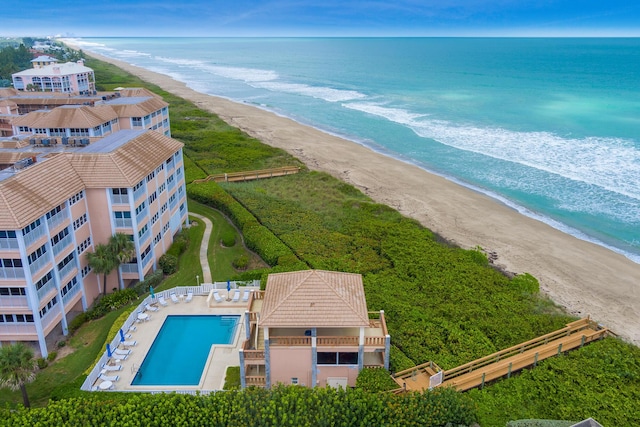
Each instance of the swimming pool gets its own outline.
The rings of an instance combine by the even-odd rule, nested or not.
[[[199,384],[212,344],[228,344],[232,343],[234,332],[238,323],[240,316],[228,315],[169,315],[166,319],[131,384],[136,385],[182,385],[186,386]]]

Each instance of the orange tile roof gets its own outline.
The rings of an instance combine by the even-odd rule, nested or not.
[[[19,117],[13,120],[14,126],[28,126],[32,128],[93,128],[118,117],[116,112],[110,106],[102,105],[98,105],[93,107],[85,106],[75,106],[61,107],[46,111],[35,111]]]
[[[155,97],[151,97],[146,100],[135,104],[125,104],[109,103],[108,105],[114,109],[120,118],[133,117],[142,117],[156,111],[160,110],[168,105],[170,105],[161,99]]]
[[[368,326],[369,322],[362,278],[360,274],[314,270],[269,274],[267,281],[265,296],[260,315],[259,326],[264,327],[351,327]]]
[[[39,158],[35,164],[16,173],[10,178],[0,181],[0,230],[15,230],[23,228],[52,209],[59,205],[72,195],[82,190],[85,186],[76,171],[72,168],[66,155],[60,154],[49,158]]]
[[[156,132],[150,131],[143,133],[139,131],[121,131],[113,135],[113,139],[117,138],[119,134],[139,134],[112,152],[89,152],[81,150],[73,154],[70,161],[73,167],[81,177],[88,188],[98,188],[133,187],[184,145],[180,142]]]

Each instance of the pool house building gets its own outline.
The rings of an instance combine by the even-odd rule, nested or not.
[[[345,387],[354,386],[359,372],[365,367],[389,368],[390,337],[387,330],[383,311],[368,312],[361,274],[314,270],[292,272],[269,274],[265,291],[252,293],[245,319],[246,340],[239,352],[242,387],[253,386],[270,387],[278,383],[301,385],[311,387],[340,386]]]

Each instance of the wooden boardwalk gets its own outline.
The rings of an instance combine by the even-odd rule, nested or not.
[[[396,373],[393,378],[404,391],[418,391],[439,386],[450,386],[462,391],[477,387],[482,387],[486,383],[511,374],[524,368],[535,365],[542,360],[582,346],[595,340],[603,338],[610,333],[606,328],[602,328],[588,318],[570,323],[564,328],[509,348],[449,370],[443,371],[432,362],[426,363],[407,370]]]
[[[202,183],[211,181],[218,182],[239,182],[283,176],[299,173],[301,167],[293,166],[285,166],[283,167],[260,170],[225,173],[207,176],[207,178],[194,180],[193,183]]]

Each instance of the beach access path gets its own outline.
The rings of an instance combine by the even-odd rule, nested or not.
[[[380,154],[364,146],[321,131],[256,107],[197,92],[167,76],[84,50],[88,55],[113,64],[171,93],[194,103],[199,107],[215,114],[228,123],[272,146],[284,149],[305,163],[310,169],[326,172],[358,188],[378,203],[385,204],[414,219],[458,246],[468,248],[480,247],[498,256],[493,264],[507,271],[515,273],[527,272],[539,279],[542,291],[571,314],[581,317],[590,316],[630,342],[640,346],[640,265],[621,255],[596,244],[581,240],[521,214],[493,199],[412,165]]]

